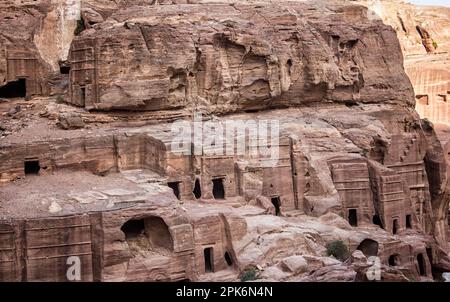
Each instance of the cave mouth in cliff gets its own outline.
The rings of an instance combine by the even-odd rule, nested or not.
[[[350,225],[356,227],[358,224],[357,213],[357,209],[349,209],[348,212],[348,221]]]
[[[200,183],[199,179],[197,178],[195,181],[193,192],[194,195],[196,199],[202,198],[201,197],[202,195]]]
[[[365,239],[358,245],[357,250],[360,250],[366,257],[373,256],[377,256],[378,252],[379,245],[377,241],[370,239]]]
[[[173,191],[174,194],[178,200],[181,200],[180,193],[180,182],[169,182],[168,185]]]
[[[25,175],[38,175],[40,170],[40,165],[39,160],[26,160],[24,163],[24,171]]]
[[[12,81],[1,87],[0,88],[0,98],[21,98],[26,97],[26,79],[19,79],[16,81]]]
[[[233,261],[231,256],[227,250],[224,255],[224,257],[228,265],[228,266],[232,266],[233,265]]]
[[[143,219],[139,219],[141,220],[130,220],[125,223],[121,228],[121,230],[125,235],[127,240],[136,238],[140,235],[144,234],[145,232],[145,224]]]
[[[154,248],[172,251],[173,249],[173,241],[168,226],[161,217],[151,216],[140,219],[133,219],[129,220],[121,227],[121,231],[125,234],[126,239],[129,244],[131,249],[149,249],[153,250]]]
[[[423,255],[420,252],[417,256],[417,260],[419,271],[420,276],[426,276],[425,264],[425,260]]]
[[[213,262],[213,248],[205,248],[204,251],[205,270],[205,272],[213,272],[213,267],[214,269]]]
[[[224,178],[217,178],[212,180],[213,184],[213,195],[214,199],[225,199],[225,193],[224,182]]]
[[[60,73],[63,74],[69,74],[70,72],[70,66],[60,66]]]
[[[383,228],[382,222],[379,216],[380,215],[374,215],[372,219],[372,221],[374,225],[378,225],[379,227]]]
[[[281,204],[280,197],[278,196],[276,196],[271,198],[271,201],[275,209],[275,214],[276,216],[280,216],[281,212]]]
[[[394,254],[390,256],[389,255],[388,264],[391,266],[399,266],[401,264],[400,261],[400,256],[398,254]]]

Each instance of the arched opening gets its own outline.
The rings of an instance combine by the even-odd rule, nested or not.
[[[214,199],[224,199],[225,197],[225,191],[223,181],[224,179],[222,178],[212,179],[213,185],[213,195]]]
[[[279,196],[275,196],[277,197],[273,197],[272,196],[271,201],[275,209],[275,214],[276,216],[280,216],[281,212],[281,202]]]
[[[180,189],[179,187],[180,183],[178,182],[170,182],[169,181],[168,186],[173,190],[174,194],[179,201],[181,199],[180,194]]]
[[[127,240],[132,239],[134,239],[141,235],[145,234],[145,226],[144,221],[145,220],[142,219],[138,220],[130,220],[125,223],[121,228],[121,231],[124,233]]]
[[[193,192],[194,195],[196,199],[202,198],[201,197],[202,194],[201,189],[200,182],[198,178],[195,181]]]
[[[392,228],[392,232],[393,234],[397,234],[399,228],[398,223],[398,219],[394,219],[393,222]]]
[[[162,218],[153,216],[149,217],[146,217],[142,219],[133,219],[128,221],[121,227],[121,231],[125,234],[125,237],[132,251],[140,252],[145,251],[152,251],[160,253],[173,250],[173,241],[168,227]]]
[[[24,162],[24,171],[25,175],[38,175],[40,170],[40,167],[39,160],[28,160]]]
[[[205,271],[206,272],[212,272],[214,271],[213,258],[213,248],[206,248],[205,247],[204,252]]]
[[[377,256],[378,252],[379,245],[378,242],[371,239],[365,239],[358,245],[357,250],[363,251],[362,252],[366,257],[373,256]]]
[[[348,221],[351,226],[355,226],[355,228],[358,224],[357,215],[357,210],[355,209],[349,209],[348,214]]]
[[[25,97],[26,95],[26,80],[24,79],[19,79],[16,81],[8,82],[7,84],[1,87],[0,88],[0,98],[16,98]]]
[[[426,276],[426,268],[424,256],[420,253],[417,256],[417,260],[419,271],[419,275],[422,276]]]
[[[401,264],[400,257],[398,254],[394,254],[390,256],[388,260],[388,264],[391,266],[399,266]]]
[[[233,261],[231,256],[228,252],[227,250],[224,255],[224,257],[228,265],[228,266],[232,266],[233,265]]]
[[[408,229],[412,228],[412,219],[411,217],[413,216],[409,215],[406,215],[406,228],[410,228]]]

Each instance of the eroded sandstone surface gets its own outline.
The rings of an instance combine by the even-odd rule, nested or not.
[[[414,90],[403,68],[402,48],[395,30],[371,14],[363,5],[325,1],[240,3],[236,1],[159,1],[155,3],[88,0],[82,4],[82,22],[72,23],[62,17],[65,8],[50,0],[21,4],[5,2],[11,20],[0,25],[4,56],[0,58],[7,68],[0,72],[9,83],[25,79],[25,98],[13,94],[0,103],[3,126],[10,132],[0,142],[0,281],[66,281],[67,257],[76,256],[82,260],[82,281],[236,281],[250,271],[264,281],[366,281],[376,260],[382,281],[431,280],[450,270],[448,231],[449,182],[448,147],[441,143],[448,133],[420,117],[414,109]],[[218,129],[225,129],[228,122],[277,121],[280,140],[268,143],[258,140],[241,154],[219,153],[229,145],[220,139],[202,150],[197,140],[185,146],[185,151],[200,149],[201,153],[177,152],[173,143],[179,123],[195,129],[199,112],[203,113],[200,122],[217,126],[202,128],[201,142],[220,137]],[[326,246],[340,240],[350,249],[345,258],[329,256]],[[12,23],[23,19],[30,25],[11,35]],[[267,164],[271,159],[256,146],[278,151],[275,163]],[[236,128],[229,138],[237,144],[243,134]],[[12,58],[11,47],[18,53],[22,44],[26,55]],[[45,43],[51,34],[62,43]],[[7,86],[9,93],[23,91],[20,87]],[[64,22],[64,26],[52,28],[52,22]]]

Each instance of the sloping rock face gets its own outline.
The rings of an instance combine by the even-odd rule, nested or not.
[[[435,123],[450,126],[450,104],[449,100],[450,82],[449,68],[450,64],[450,34],[448,30],[450,23],[450,7],[416,6],[404,1],[394,0],[382,1],[362,0],[356,2],[366,6],[371,10],[373,18],[379,18],[394,28],[400,41],[405,60],[405,69],[413,85],[416,96],[416,109],[422,118],[426,118]]]
[[[70,55],[72,66],[70,81],[72,103],[90,109],[137,109],[156,110],[206,108],[211,112],[220,113],[300,105],[316,102],[339,102],[356,103],[387,102],[407,105],[413,103],[411,86],[402,69],[392,67],[402,65],[400,49],[394,30],[378,21],[367,21],[367,10],[359,6],[337,6],[309,3],[288,3],[281,5],[252,6],[236,3],[231,5],[223,4],[209,5],[207,13],[202,5],[159,6],[154,8],[136,8],[118,12],[107,21],[84,33],[73,42]],[[349,20],[356,25],[352,27],[347,26]]]

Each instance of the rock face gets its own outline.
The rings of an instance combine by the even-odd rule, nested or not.
[[[449,100],[450,82],[449,68],[450,64],[450,35],[448,29],[450,25],[450,8],[446,7],[420,6],[415,6],[406,2],[397,0],[378,1],[370,0],[361,0],[356,2],[366,6],[370,9],[374,18],[379,18],[394,28],[400,41],[405,59],[405,69],[413,85],[416,96],[416,109],[422,118],[426,118],[435,123],[440,123],[450,126],[450,104]]]
[[[114,109],[159,110],[206,108],[211,112],[220,113],[300,105],[315,102],[384,102],[412,104],[411,86],[402,69],[390,67],[403,64],[394,30],[377,21],[368,22],[366,18],[367,11],[359,6],[337,6],[308,3],[293,3],[280,6],[267,4],[262,7],[236,4],[231,5],[223,4],[211,5],[208,12],[198,5],[161,6],[153,8],[137,8],[117,12],[108,21],[85,32],[73,42],[70,54],[72,68],[70,76],[71,103],[91,109],[109,110]],[[351,28],[345,25],[349,20],[358,25]],[[214,23],[215,27],[211,28],[208,23]],[[390,56],[383,54],[381,48]],[[321,18],[325,14],[330,18]]]
[[[249,274],[266,281],[396,281],[429,280],[450,268],[448,236],[448,159],[433,125],[414,112],[414,91],[403,69],[401,49],[394,30],[377,19],[363,6],[316,1],[245,4],[219,3],[181,4],[177,1],[162,1],[166,5],[135,7],[99,0],[86,2],[81,11],[80,35],[73,40],[64,68],[70,68],[68,94],[65,98],[39,98],[41,114],[32,118],[36,128],[28,127],[0,139],[0,281],[67,281],[67,260],[81,260],[81,281],[236,281]],[[55,57],[30,42],[40,68],[50,70]],[[41,1],[27,8],[10,5],[20,11],[54,11],[54,3]],[[348,249],[348,255],[335,258],[329,244],[338,242]],[[34,109],[18,103],[10,119]],[[270,123],[270,139],[261,135],[261,122]],[[59,92],[64,90],[55,78]],[[237,126],[227,133],[229,124]]]

